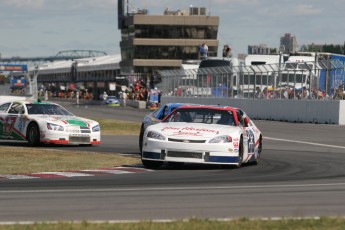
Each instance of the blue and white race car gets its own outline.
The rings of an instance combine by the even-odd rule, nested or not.
[[[115,96],[108,96],[105,101],[105,104],[113,106],[120,106],[120,102],[119,99]]]
[[[143,144],[141,156],[143,165],[148,168],[159,168],[164,162],[173,163],[188,163],[211,164],[232,165],[239,167],[244,163],[258,164],[262,149],[262,135],[260,131],[253,122],[241,109],[227,106],[217,106],[196,105],[192,106],[181,106],[164,118],[162,122],[154,125],[150,125],[145,131],[143,137]]]

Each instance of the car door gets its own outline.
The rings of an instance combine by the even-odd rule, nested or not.
[[[26,120],[24,116],[23,116],[25,111],[24,106],[22,103],[18,102],[14,102],[10,107],[7,113],[4,118],[3,133],[4,138],[8,139],[17,140],[24,140],[26,139],[24,133]]]
[[[10,102],[6,103],[5,103],[1,105],[0,106],[0,138],[3,139],[5,138],[4,133],[5,126],[4,123],[5,125],[5,120],[7,116],[7,112],[11,104]]]
[[[247,148],[247,153],[250,154],[254,154],[255,152],[255,144],[256,142],[259,138],[258,131],[257,133],[256,128],[253,124],[250,119],[242,110],[238,109],[236,112],[238,118],[239,124],[239,126],[242,126],[243,130],[243,138],[244,136],[243,143],[246,150]]]

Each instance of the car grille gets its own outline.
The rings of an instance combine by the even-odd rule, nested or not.
[[[90,137],[84,137],[74,136],[70,136],[69,138],[69,142],[72,143],[80,143],[84,144],[82,143],[89,144],[90,142]]]
[[[89,127],[86,127],[80,126],[80,132],[83,133],[91,133],[91,132]]]
[[[89,127],[79,126],[68,126],[66,129],[67,132],[72,133],[91,133],[91,131]]]
[[[173,151],[168,151],[167,156],[170,157],[188,158],[193,158],[202,159],[202,153],[194,152],[189,152]]]
[[[174,142],[178,142],[191,143],[204,143],[207,141],[205,140],[194,140],[180,139],[168,138],[168,141]]]

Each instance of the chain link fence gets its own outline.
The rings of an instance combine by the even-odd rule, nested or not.
[[[344,64],[338,60],[320,60],[315,62],[296,62],[280,64],[257,65],[247,66],[228,66],[205,68],[182,70],[165,70],[159,71],[162,81],[161,89],[164,97],[207,97],[240,98],[265,99],[300,99],[321,100],[344,99]]]

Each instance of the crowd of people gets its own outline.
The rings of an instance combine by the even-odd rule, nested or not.
[[[343,85],[340,85],[337,89],[333,90],[332,89],[331,95],[327,94],[325,90],[310,90],[305,87],[304,87],[300,89],[295,89],[290,87],[286,87],[273,90],[266,87],[262,90],[261,91],[260,87],[256,87],[255,98],[262,99],[296,99],[300,100],[305,99],[312,99],[327,100],[332,99],[345,100],[345,94],[344,90]]]
[[[117,96],[123,103],[125,106],[127,100],[147,101],[148,107],[158,107],[160,103],[161,91],[157,87],[153,87],[152,83],[149,85],[142,79],[139,80],[136,80],[128,86],[120,86],[114,91],[104,90],[98,93],[99,94],[94,94],[92,90],[84,89],[76,89],[76,87],[68,87],[64,88],[56,87],[53,83],[46,86],[42,84],[38,87],[38,96],[42,97],[47,94],[47,97],[72,98],[76,98],[78,93],[80,99],[93,100],[101,100],[105,101],[108,95]]]

